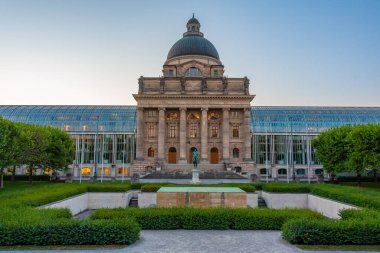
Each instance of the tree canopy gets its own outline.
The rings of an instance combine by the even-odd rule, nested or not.
[[[49,168],[53,170],[65,170],[72,163],[74,152],[74,145],[72,140],[67,133],[58,129],[51,127],[33,125],[22,123],[11,122],[0,117],[0,163],[1,173],[4,167],[9,167],[19,165],[28,165],[29,169],[30,181],[34,169],[39,168]]]
[[[323,166],[325,171],[333,175],[342,172],[353,172],[357,174],[359,180],[361,174],[367,170],[371,170],[374,172],[375,180],[377,180],[377,171],[380,167],[380,124],[370,124],[368,125],[346,126],[331,129],[322,133],[313,141],[313,145],[316,149],[317,158]]]

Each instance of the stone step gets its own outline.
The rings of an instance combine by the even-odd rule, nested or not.
[[[267,206],[265,200],[262,198],[258,198],[258,207],[261,208],[267,208]]]
[[[131,198],[129,203],[129,207],[138,207],[138,198],[136,197],[132,197],[134,198]]]
[[[182,172],[191,172],[193,168],[193,164],[167,164],[163,166],[162,170],[164,171],[173,172],[177,171]],[[223,164],[198,164],[198,169],[201,171],[225,171],[225,165]]]

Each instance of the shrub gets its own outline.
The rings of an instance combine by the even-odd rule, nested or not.
[[[246,192],[251,192],[249,193],[254,192],[256,191],[256,190],[255,186],[254,186],[250,184],[246,184],[248,185],[243,185],[239,186],[239,188]]]
[[[369,209],[345,209],[347,210],[342,210],[340,213],[342,220],[355,219],[361,220],[370,219],[377,219],[380,223],[380,212],[375,210]]]
[[[91,214],[90,219],[116,219],[133,217],[141,225],[143,229],[223,229],[262,230],[280,230],[283,223],[291,219],[302,217],[313,219],[323,219],[323,216],[318,213],[309,210],[295,209],[276,210],[272,209],[258,209],[236,208],[210,208],[206,209],[200,208],[148,208],[134,209],[130,208],[120,209],[100,209]]]
[[[50,176],[48,175],[33,175],[32,178],[33,181],[50,181]],[[29,175],[15,175],[14,180],[17,181],[29,181]],[[4,180],[8,181],[12,179],[12,175],[4,175],[3,178]]]
[[[380,222],[372,219],[370,220],[345,220],[341,221],[331,220],[321,220],[299,219],[291,220],[284,224],[282,230],[282,235],[284,239],[294,244],[311,244],[332,245],[355,244],[364,244],[368,245],[373,244],[380,244]]]
[[[94,184],[88,185],[87,190],[89,192],[125,192],[131,190],[131,184],[126,183],[124,184],[107,183],[103,183],[101,184]]]
[[[156,192],[163,186],[167,184],[165,184],[146,184],[141,187],[141,192]]]
[[[139,235],[140,227],[134,220],[128,219],[119,220],[115,219],[106,221],[102,220],[91,221],[87,220],[73,220],[75,219],[66,220],[58,219],[53,222],[49,220],[43,222],[23,224],[19,223],[8,224],[0,224],[0,245],[88,245],[93,244],[97,245],[114,244],[130,244],[139,239]]]
[[[336,200],[358,206],[367,208],[380,209],[380,202],[379,193],[374,191],[368,191],[354,188],[350,187],[335,185],[312,185],[311,188],[311,193],[320,196]]]
[[[262,185],[262,189],[265,191],[270,192],[292,193],[309,193],[310,191],[310,186],[306,184],[290,183],[291,184],[277,183],[269,183],[271,184],[266,184]]]

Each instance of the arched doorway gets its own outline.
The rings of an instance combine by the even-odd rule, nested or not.
[[[193,153],[196,148],[195,147],[191,147],[189,151],[188,159],[188,163],[192,163],[193,155]],[[199,158],[199,155],[198,156]]]
[[[168,163],[171,164],[175,164],[177,161],[176,152],[176,148],[172,147],[170,149],[169,147],[168,158]]]
[[[215,147],[213,147],[210,151],[210,163],[214,164],[219,163],[219,158],[218,149]]]

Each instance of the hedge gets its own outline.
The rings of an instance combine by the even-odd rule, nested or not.
[[[112,183],[94,184],[82,183],[84,184],[45,184],[41,186],[35,186],[28,189],[5,192],[0,192],[0,245],[68,245],[91,244],[130,244],[136,241],[139,237],[140,225],[133,219],[127,219],[107,221],[81,220],[73,219],[69,209],[39,209],[35,207],[89,191],[104,192],[126,191],[131,188],[131,184]]]
[[[50,181],[50,176],[48,175],[33,175],[32,178],[33,181]],[[29,175],[15,175],[14,177],[15,181],[29,181]],[[3,178],[4,180],[8,181],[12,179],[12,175],[4,175]]]
[[[93,220],[57,219],[53,221],[47,220],[44,222],[29,223],[25,224],[20,223],[12,224],[0,224],[0,245],[10,246],[11,245],[88,245],[125,244],[129,245],[139,239],[140,226],[133,220],[129,219],[125,219],[119,220],[115,219],[106,221],[102,220]]]
[[[373,219],[357,220],[355,219],[338,221],[334,220],[321,220],[299,219],[291,220],[284,224],[282,230],[282,234],[283,238],[291,243],[296,244],[342,245],[347,244],[353,244],[358,245],[363,244],[365,245],[380,244],[380,221]]]
[[[216,187],[236,187],[241,189],[247,192],[255,192],[256,190],[255,186],[252,184],[227,184],[219,185],[221,184],[203,185],[176,185],[164,183],[160,184],[146,184],[141,187],[141,191],[144,192],[157,192],[160,188],[164,186],[169,187]]]
[[[280,183],[269,183],[271,184],[266,184],[262,185],[261,189],[268,192],[272,192],[291,193],[309,193],[310,191],[310,185],[306,184],[298,184],[292,183],[288,184]]]
[[[101,209],[97,210],[91,214],[90,219],[94,220],[101,219],[106,219],[108,220],[133,217],[141,225],[142,229],[189,229],[193,230],[206,229],[226,229],[249,230],[280,230],[282,225],[288,220],[301,217],[312,219],[323,219],[324,217],[320,214],[309,210],[297,209],[287,209],[283,210],[265,209],[231,208],[210,208],[206,209],[200,208],[143,208],[139,209],[129,208],[124,209],[121,208],[117,209]]]

